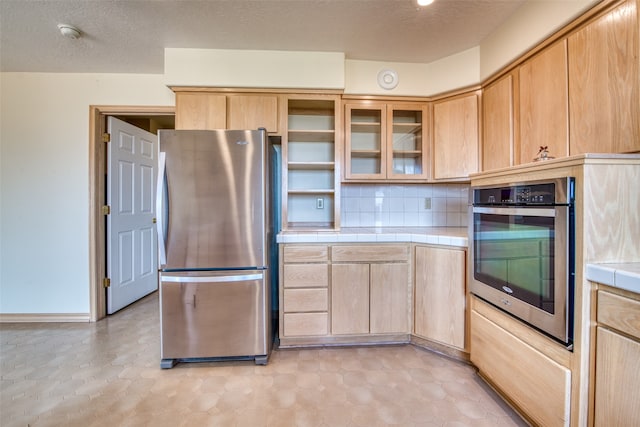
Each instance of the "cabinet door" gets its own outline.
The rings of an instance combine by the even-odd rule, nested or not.
[[[513,166],[514,157],[514,76],[509,74],[485,89],[482,96],[483,112],[482,168],[483,171]]]
[[[471,361],[479,370],[482,375],[487,378],[538,426],[568,426],[570,421],[570,407],[571,371],[548,357],[476,311],[471,310]],[[616,425],[606,423],[602,426]]]
[[[425,338],[462,349],[464,348],[465,326],[465,251],[459,250],[428,247],[416,247],[415,276],[415,312],[414,333]]]
[[[370,333],[409,333],[408,320],[408,300],[409,296],[408,292],[409,280],[407,264],[370,264],[371,277],[370,284]]]
[[[345,179],[383,179],[386,175],[386,108],[384,104],[346,104],[345,109],[345,127],[346,131],[345,140]]]
[[[332,264],[331,300],[331,333],[336,335],[343,334],[369,334],[369,264]]]
[[[548,146],[549,155],[557,158],[568,156],[568,104],[567,59],[566,43],[564,40],[546,49],[536,56],[522,65],[519,72],[520,120],[520,152],[518,164],[531,163],[539,151],[540,146]]]
[[[638,17],[633,1],[629,0],[569,37],[569,84],[571,89],[569,93],[570,129],[570,155],[592,152],[612,152],[616,153],[636,151],[640,150],[640,82],[638,78],[639,66],[639,54]]]
[[[428,147],[427,140],[428,116],[426,106],[389,104],[387,108],[387,144],[386,175],[388,179],[416,179],[427,178],[427,164],[428,154],[426,148]]]
[[[175,128],[181,130],[201,130],[226,129],[226,96],[217,94],[192,92],[176,92],[176,107]]]
[[[228,98],[228,114],[227,125],[228,129],[252,129],[265,128],[270,133],[279,133],[278,120],[278,100],[277,95],[230,95]]]
[[[598,326],[597,333],[595,395],[595,426],[637,426],[640,419],[640,386],[640,343]]]
[[[433,146],[434,168],[434,179],[467,178],[470,173],[478,172],[478,94],[473,94],[436,103],[433,108],[434,142]]]

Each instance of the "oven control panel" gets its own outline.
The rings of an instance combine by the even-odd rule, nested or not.
[[[518,185],[502,187],[475,189],[473,193],[473,205],[552,205],[556,204],[556,187],[555,183],[541,183],[543,184],[522,185]]]

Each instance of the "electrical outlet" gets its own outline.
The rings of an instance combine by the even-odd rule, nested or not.
[[[432,203],[431,203],[432,201],[430,197],[426,197],[424,200],[424,209],[427,210],[431,210]]]
[[[324,209],[324,199],[322,198],[317,198],[316,203],[316,209]]]

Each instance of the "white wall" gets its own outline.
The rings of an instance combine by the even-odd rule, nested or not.
[[[173,93],[163,84],[163,75],[14,73],[0,73],[0,211],[0,313],[89,313],[89,307],[89,105],[149,105],[158,106],[175,105]]]
[[[467,50],[427,64],[386,62],[355,60],[345,60],[345,94],[385,95],[394,96],[431,96],[454,89],[475,85],[480,82],[479,68],[480,64],[479,47],[475,47]],[[398,85],[393,89],[388,90],[382,88],[378,85],[377,78],[379,71],[389,68],[398,74]]]
[[[169,86],[249,87],[258,88],[299,88],[342,89],[344,85],[344,52],[306,52],[206,49],[165,48],[164,82]]]

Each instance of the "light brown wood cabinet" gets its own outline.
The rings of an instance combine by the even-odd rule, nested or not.
[[[465,345],[466,273],[466,251],[459,249],[454,249],[417,246],[415,250],[415,297],[414,334],[418,336],[460,349],[464,349]]]
[[[324,245],[284,245],[281,250],[282,261],[280,295],[280,336],[283,340],[289,337],[312,336],[323,336],[328,334],[329,282],[328,247]]]
[[[640,51],[638,13],[633,0],[628,0],[568,37],[569,69],[570,155],[585,153],[619,153],[640,151],[640,81],[638,77]]]
[[[547,426],[568,426],[570,422],[571,370],[567,367],[562,365],[506,329],[504,326],[516,321],[476,298],[472,298],[473,306],[470,317],[472,334],[470,338],[471,354],[471,361],[483,375],[517,406],[534,425]]]
[[[429,136],[428,131],[429,121],[428,106],[427,102],[399,103],[388,103],[373,101],[353,101],[345,103],[345,147],[344,176],[345,180],[425,180],[428,176]]]
[[[331,332],[336,335],[347,334],[364,334],[409,333],[409,312],[408,308],[409,290],[409,245],[381,245],[337,245],[332,247],[331,324]]]
[[[185,92],[176,92],[176,105],[175,128],[179,130],[192,129],[199,130],[222,129],[226,129],[226,96],[213,93]]]
[[[597,314],[595,383],[594,426],[636,426],[640,418],[640,356],[640,295],[628,293],[619,294],[600,289],[597,293]]]
[[[192,129],[201,130],[224,129],[251,129],[266,128],[269,133],[277,134],[279,130],[278,111],[278,94],[229,94],[213,92],[185,91],[175,90],[176,96],[176,119],[175,128],[183,130]]]
[[[479,92],[472,93],[435,102],[433,106],[433,179],[437,180],[446,179],[467,179],[469,174],[478,172],[479,168]]]
[[[483,116],[482,165],[483,171],[513,166],[515,155],[515,94],[515,89],[517,85],[517,72],[512,72],[483,89],[482,102]]]
[[[549,155],[555,157],[565,157],[569,154],[568,109],[567,43],[565,38],[542,51],[519,67],[519,122],[520,132],[518,164],[531,163],[537,155],[541,146],[547,146]]]

